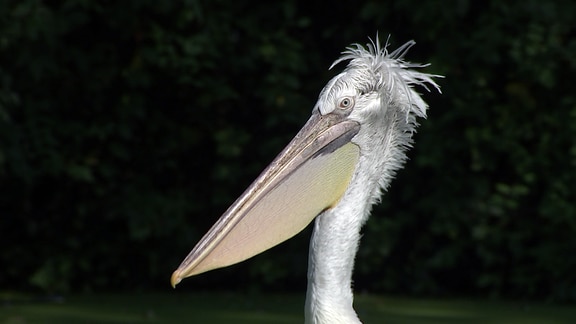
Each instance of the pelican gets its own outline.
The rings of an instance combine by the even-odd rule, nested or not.
[[[416,117],[426,117],[427,105],[413,87],[420,86],[429,91],[430,86],[441,92],[433,78],[439,76],[413,70],[427,65],[409,63],[402,58],[415,43],[410,41],[389,54],[386,44],[383,48],[377,38],[363,47],[357,43],[348,47],[329,69],[342,62],[348,61],[347,67],[328,82],[321,92],[308,121],[287,146],[215,223],[172,274],[171,281],[173,288],[184,278],[240,262],[260,253],[294,236],[315,220],[309,251],[305,323],[361,323],[353,308],[352,275],[354,260],[359,244],[361,228],[369,216],[372,206],[377,202],[407,158],[406,151],[412,146],[412,136],[417,126]]]

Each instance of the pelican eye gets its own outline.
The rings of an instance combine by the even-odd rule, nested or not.
[[[338,108],[343,109],[349,109],[353,107],[354,105],[354,99],[351,97],[343,97],[338,103]]]

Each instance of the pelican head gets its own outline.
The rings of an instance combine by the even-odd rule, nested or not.
[[[406,150],[412,145],[412,136],[417,126],[416,117],[426,117],[427,105],[412,87],[429,85],[439,91],[439,86],[431,79],[438,76],[418,72],[412,69],[426,66],[404,62],[403,57],[414,42],[409,42],[390,53],[376,41],[364,47],[357,44],[347,48],[331,67],[345,61],[349,62],[344,71],[331,79],[323,89],[308,121],[289,144],[231,206],[192,250],[173,274],[171,280],[173,287],[184,278],[240,262],[264,251],[296,235],[316,218],[309,254],[306,323],[360,323],[352,307],[351,277],[361,227],[369,216],[371,207],[379,198],[406,159]]]

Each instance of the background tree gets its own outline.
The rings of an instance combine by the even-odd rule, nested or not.
[[[411,38],[419,43],[408,55],[409,61],[433,63],[426,71],[447,76],[441,82],[443,95],[425,94],[431,107],[429,118],[422,123],[411,158],[366,226],[356,270],[356,289],[377,292],[445,295],[466,294],[576,301],[576,239],[576,94],[570,81],[576,71],[575,4],[570,1],[456,1],[452,2],[382,1],[324,3],[319,1],[248,2],[131,0],[115,2],[21,0],[0,2],[0,258],[2,287],[53,292],[132,289],[159,289],[166,287],[171,271],[203,233],[298,130],[307,117],[323,84],[336,72],[326,70],[342,49],[353,42],[365,43],[378,32],[395,48]],[[303,234],[256,259],[193,281],[195,286],[252,289],[304,289],[308,233]],[[237,284],[237,276],[253,279]]]

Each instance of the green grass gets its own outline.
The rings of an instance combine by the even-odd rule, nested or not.
[[[303,295],[249,295],[245,296],[227,293],[189,294],[175,292],[156,294],[106,294],[69,296],[59,301],[41,301],[24,298],[4,297],[0,309],[0,323],[20,324],[31,323],[233,323],[303,323]],[[534,303],[483,301],[460,299],[425,299],[365,296],[356,296],[355,307],[364,323],[552,323],[576,323],[576,306],[563,306]]]

